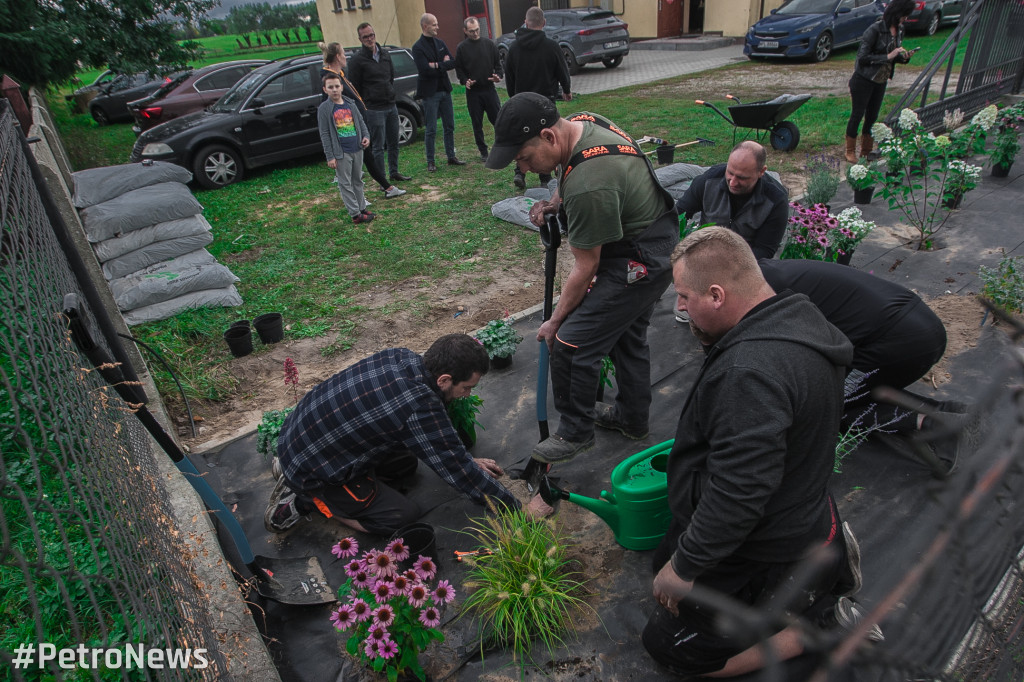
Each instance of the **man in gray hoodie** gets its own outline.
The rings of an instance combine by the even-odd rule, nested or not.
[[[677,306],[689,312],[691,330],[706,347],[706,359],[684,404],[667,470],[673,523],[655,556],[653,593],[661,606],[650,618],[641,638],[651,657],[684,676],[733,676],[762,668],[764,652],[758,647],[747,649],[717,632],[715,611],[696,601],[699,593],[713,590],[751,606],[761,606],[789,590],[798,564],[815,547],[831,548],[824,566],[782,607],[821,625],[851,624],[859,615],[848,596],[859,587],[859,567],[855,543],[842,522],[828,488],[843,405],[843,381],[854,352],[851,344],[804,295],[775,291],[766,283],[751,250],[742,237],[725,227],[709,227],[691,234],[676,247],[672,257]],[[779,659],[786,660],[804,652],[796,628],[785,628],[769,638]]]

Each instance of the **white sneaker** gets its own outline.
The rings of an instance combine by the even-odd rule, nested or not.
[[[393,198],[401,196],[407,194],[406,190],[401,189],[393,185],[391,188],[385,191],[385,198]]]
[[[682,324],[689,324],[690,320],[690,317],[687,311],[677,310],[675,312],[675,320]]]

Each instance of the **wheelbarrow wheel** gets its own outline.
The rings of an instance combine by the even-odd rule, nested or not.
[[[773,149],[780,151],[790,151],[796,148],[800,139],[800,135],[798,127],[794,123],[787,121],[782,121],[772,128],[770,136],[770,142]]]

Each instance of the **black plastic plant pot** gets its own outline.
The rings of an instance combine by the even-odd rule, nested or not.
[[[854,189],[854,203],[859,204],[870,204],[875,189],[873,186],[865,189]]]
[[[1007,177],[1011,168],[1012,163],[1008,164],[995,164],[992,166],[991,175],[993,177],[1003,178]]]
[[[658,163],[661,165],[665,165],[673,163],[675,150],[675,145],[665,144],[656,148],[656,152]]]
[[[410,553],[410,560],[414,561],[421,555],[429,557],[437,564],[436,538],[434,528],[426,523],[418,522],[404,527],[395,532],[391,539],[402,538]]]
[[[231,326],[223,334],[224,339],[228,346],[230,351],[234,357],[244,357],[253,351],[251,329],[247,326]]]
[[[511,355],[507,356],[495,356],[490,359],[490,367],[493,369],[505,369],[511,366],[513,357]]]
[[[284,339],[283,321],[283,317],[281,313],[274,312],[262,314],[253,319],[253,325],[262,343],[267,344],[276,343]]]
[[[251,321],[247,319],[242,319],[231,323],[230,327],[238,327],[251,328]]]

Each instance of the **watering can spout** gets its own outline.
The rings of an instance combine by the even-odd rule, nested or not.
[[[540,493],[545,502],[551,505],[557,500],[562,499],[567,500],[596,514],[612,529],[613,533],[618,531],[619,523],[619,511],[611,494],[606,491],[602,491],[601,499],[596,499],[565,491],[558,487],[546,476],[542,480],[540,487]]]

